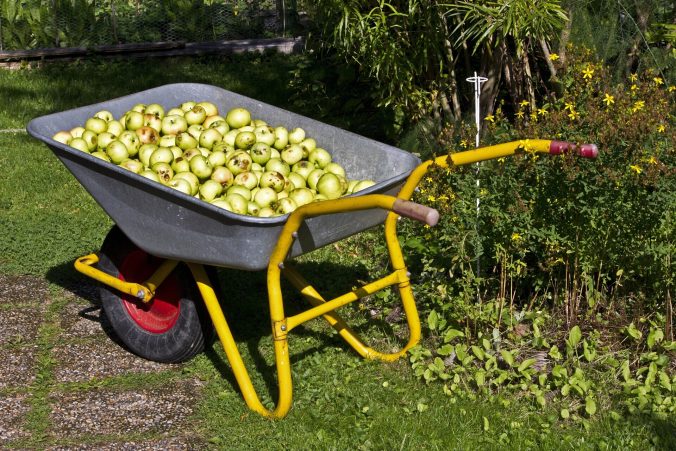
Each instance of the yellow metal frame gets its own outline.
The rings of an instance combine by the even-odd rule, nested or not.
[[[548,140],[529,140],[512,142],[444,156],[424,162],[414,169],[396,197],[375,194],[344,198],[308,204],[297,209],[288,218],[270,258],[267,273],[267,285],[279,390],[279,397],[274,410],[268,410],[260,401],[238,349],[213,288],[202,264],[192,263],[187,264],[195,280],[247,405],[251,409],[266,417],[283,418],[292,407],[292,382],[288,346],[288,333],[297,326],[315,318],[322,316],[356,352],[365,358],[386,361],[395,361],[419,342],[421,330],[420,322],[401,248],[396,235],[396,221],[399,215],[393,211],[396,199],[408,200],[432,164],[442,167],[457,166],[513,155],[520,150],[548,153],[552,142]],[[307,217],[369,209],[385,209],[390,211],[385,221],[385,236],[392,268],[390,274],[331,300],[326,300],[286,260],[299,228]],[[397,353],[381,353],[366,345],[334,310],[391,286],[397,286],[409,327],[409,340]],[[94,253],[80,258],[75,263],[76,269],[89,277],[146,302],[151,301],[156,289],[177,265],[178,261],[166,260],[146,282],[139,284],[122,281],[95,268],[98,258]],[[312,307],[294,316],[285,316],[280,280],[282,275],[301,293]]]

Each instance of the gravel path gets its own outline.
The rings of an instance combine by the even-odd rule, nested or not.
[[[197,436],[193,416],[201,394],[202,384],[198,379],[181,373],[181,365],[163,365],[138,358],[125,350],[112,338],[91,288],[76,294],[50,289],[46,281],[33,277],[0,275],[0,403],[0,449],[99,450],[185,450],[205,448],[205,443]],[[134,376],[139,376],[142,381],[135,385]]]

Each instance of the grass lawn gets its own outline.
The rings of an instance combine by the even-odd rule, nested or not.
[[[205,383],[194,413],[193,432],[216,449],[589,449],[646,449],[674,445],[664,434],[673,433],[673,426],[641,421],[614,421],[604,414],[582,423],[561,423],[554,412],[533,413],[530,399],[459,399],[452,404],[439,385],[426,385],[413,376],[405,360],[392,364],[362,361],[320,319],[298,328],[289,336],[294,385],[294,406],[286,419],[272,422],[247,410],[219,344],[171,373],[171,378],[197,378]],[[0,142],[0,274],[30,274],[47,280],[57,305],[74,286],[87,282],[72,267],[73,259],[98,249],[112,222],[46,147],[22,132],[2,132]],[[0,129],[22,129],[32,117],[96,102],[172,82],[201,82],[217,85],[283,107],[290,94],[287,85],[294,58],[245,56],[232,59],[190,59],[56,64],[33,70],[0,71]],[[270,406],[276,399],[275,376],[266,299],[264,274],[221,270],[224,309],[260,397]],[[328,291],[346,291],[372,269],[368,260],[350,257],[368,251],[367,239],[354,237],[341,243],[341,253],[333,245],[304,257],[299,263],[301,271]],[[47,357],[38,362],[39,379],[29,388],[36,394],[27,418],[32,436],[16,443],[17,447],[43,447],[62,443],[45,433],[47,400],[39,394],[54,385],[53,364]],[[356,324],[356,329],[385,349],[398,345],[397,335],[404,331],[397,325],[371,321],[358,309],[347,308],[346,316]],[[39,355],[47,355],[57,340],[46,325],[41,332]],[[133,378],[122,376],[105,382],[110,386],[133,387]],[[166,379],[143,378],[143,386],[160,386]],[[0,387],[0,398],[14,390]],[[76,391],[88,384],[63,388]],[[311,116],[312,111],[299,112]]]

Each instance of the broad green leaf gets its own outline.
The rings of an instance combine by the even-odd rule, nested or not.
[[[557,346],[555,345],[551,347],[549,352],[548,355],[555,360],[559,360],[562,359],[562,356]]]
[[[568,419],[570,416],[569,410],[565,408],[562,408],[560,412],[560,416],[564,419]]]
[[[637,329],[634,323],[632,322],[626,329],[626,331],[628,335],[636,340],[641,340],[639,339],[643,336],[642,335],[641,331]]]
[[[486,416],[482,417],[483,423],[483,430],[485,431],[489,431],[489,421]]]
[[[664,371],[663,370],[659,372],[659,377],[660,385],[664,388],[671,392],[672,388],[672,387],[668,374]]]
[[[656,343],[658,343],[662,341],[664,337],[664,332],[660,329],[656,328],[651,330],[648,336],[647,340],[647,344],[650,350],[651,349],[652,349]]]
[[[542,393],[538,393],[536,396],[536,402],[542,407],[544,407],[546,404],[546,400]]]
[[[626,360],[622,362],[621,366],[622,376],[625,382],[628,382],[632,379],[631,374],[630,368],[630,364],[629,360]]]
[[[439,318],[437,313],[436,310],[432,310],[429,315],[428,318],[428,325],[431,331],[432,330],[436,330],[438,323]]]
[[[567,342],[574,349],[576,348],[580,341],[582,336],[581,329],[576,325],[570,330]]]
[[[519,372],[523,372],[524,371],[528,368],[532,366],[536,361],[536,359],[534,358],[524,360],[519,366],[518,369]]]
[[[515,362],[514,361],[514,357],[512,353],[506,350],[500,350],[500,353],[503,358],[504,361],[511,367],[513,367]]]
[[[588,362],[590,362],[594,359],[596,355],[596,351],[588,345],[588,344],[587,340],[583,340],[583,354],[585,358]]]
[[[587,397],[585,401],[585,410],[588,415],[592,416],[596,413],[597,407],[595,402],[591,397]]]
[[[474,354],[478,359],[483,361],[485,357],[485,354],[482,349],[477,346],[473,345],[471,348]]]
[[[485,384],[485,372],[483,371],[477,371],[475,375],[475,380],[477,384],[477,386],[481,387],[482,386]]]
[[[444,342],[449,343],[447,342],[451,342],[454,339],[460,337],[464,337],[465,335],[463,332],[456,329],[448,329],[444,334]]]
[[[454,348],[454,346],[449,344],[445,344],[443,345],[437,349],[437,354],[444,356],[448,356],[449,355],[453,352]]]
[[[554,376],[558,378],[567,377],[568,373],[566,368],[560,365],[555,365],[552,370],[551,372]]]
[[[486,351],[489,351],[491,349],[491,345],[489,340],[485,338],[483,338],[482,341],[482,345]]]
[[[565,384],[561,389],[561,393],[564,397],[568,396],[570,391],[571,387],[569,384]]]

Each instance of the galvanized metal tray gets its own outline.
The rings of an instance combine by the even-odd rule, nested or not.
[[[234,107],[243,107],[251,111],[253,117],[264,120],[273,126],[282,125],[288,128],[300,127],[333,155],[333,159],[342,165],[350,179],[371,179],[378,182],[358,195],[376,193],[395,195],[411,172],[421,161],[414,155],[399,149],[215,86],[191,83],[180,83],[162,86],[104,102],[36,118],[27,125],[28,133],[46,144],[112,219],[135,244],[147,252],[160,257],[231,268],[250,270],[264,269],[287,217],[259,218],[234,214],[58,142],[51,138],[58,130],[68,130],[80,125],[99,110],[108,110],[118,117],[138,103],[159,103],[168,109],[187,101],[210,101],[217,105],[221,114]],[[382,223],[387,213],[381,210],[334,214],[306,219],[289,257],[300,255]]]

